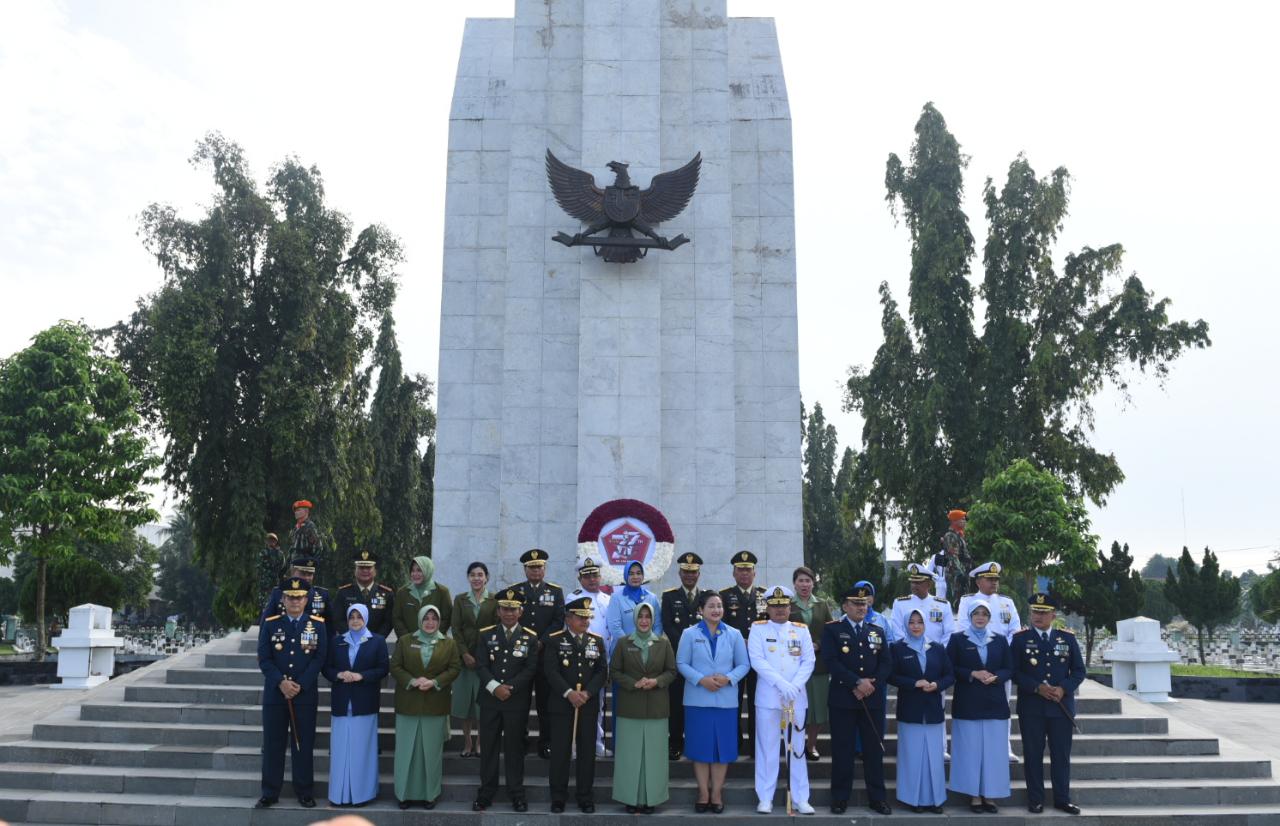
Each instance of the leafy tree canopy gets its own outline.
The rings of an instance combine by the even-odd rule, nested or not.
[[[28,552],[36,559],[33,612],[38,624],[37,650],[43,654],[47,640],[43,618],[51,611],[45,604],[48,560],[74,555],[78,543],[117,543],[133,529],[155,517],[143,488],[158,461],[150,452],[137,409],[138,396],[120,365],[94,348],[93,338],[85,326],[64,321],[36,335],[30,346],[0,363],[0,557],[7,561],[18,551]]]
[[[215,133],[199,143],[191,162],[211,171],[216,191],[207,211],[197,219],[182,218],[173,207],[155,204],[143,211],[141,234],[164,273],[164,284],[114,331],[120,355],[141,390],[147,416],[165,437],[164,479],[195,505],[191,513],[197,560],[221,588],[219,603],[232,615],[247,619],[255,613],[253,559],[266,531],[282,532],[293,523],[289,505],[300,496],[317,502],[316,519],[330,534],[330,552],[320,576],[347,569],[352,548],[380,536],[381,517],[375,502],[374,464],[366,408],[372,376],[368,362],[379,325],[393,304],[401,246],[384,228],[375,224],[355,233],[348,218],[327,205],[321,172],[290,157],[271,169],[264,188],[255,182],[240,147]]]
[[[193,521],[189,504],[183,504],[169,520],[164,529],[165,539],[159,550],[160,571],[159,575],[160,597],[168,603],[171,612],[182,615],[184,620],[205,628],[212,627],[215,621],[213,610],[215,587],[207,574],[196,564]]]
[[[1112,542],[1109,555],[1098,552],[1098,567],[1075,576],[1080,588],[1074,597],[1063,597],[1064,608],[1084,618],[1086,645],[1085,657],[1086,663],[1090,662],[1097,630],[1105,628],[1115,635],[1119,620],[1139,615],[1142,609],[1144,594],[1144,584],[1138,571],[1132,570],[1133,558],[1126,543],[1122,548],[1119,542]]]
[[[1174,557],[1164,556],[1157,553],[1152,556],[1142,568],[1141,575],[1143,579],[1156,579],[1163,581],[1169,571],[1176,571],[1178,560]]]
[[[83,556],[67,555],[53,559],[48,566],[48,580],[45,601],[45,617],[66,620],[71,608],[88,602],[117,609],[122,604],[124,585],[123,581],[97,561]],[[38,580],[34,570],[22,583],[19,600],[24,617],[38,617],[36,603]]]
[[[1239,580],[1227,572],[1220,571],[1216,555],[1206,546],[1201,565],[1197,567],[1188,549],[1184,547],[1175,572],[1169,570],[1164,585],[1165,595],[1185,620],[1197,629],[1200,663],[1205,665],[1204,644],[1205,634],[1212,638],[1214,629],[1231,621],[1239,612],[1241,590]]]
[[[1070,176],[1063,167],[1040,179],[1023,155],[1014,160],[1002,187],[988,179],[984,188],[987,228],[979,296],[986,302],[982,332],[976,331],[970,266],[975,244],[962,203],[966,158],[937,108],[927,103],[918,121],[908,164],[890,154],[886,174],[886,199],[906,224],[912,240],[908,318],[904,318],[886,283],[880,286],[882,342],[869,368],[851,367],[844,405],[864,418],[862,463],[889,515],[903,523],[901,539],[911,556],[921,557],[935,547],[946,511],[973,503],[985,480],[1018,458],[1027,458],[1066,482],[1068,494],[1101,503],[1124,477],[1116,458],[1092,447],[1093,399],[1105,386],[1125,389],[1130,368],[1163,380],[1172,361],[1187,349],[1210,346],[1206,322],[1169,321],[1167,299],[1157,299],[1135,274],[1124,274],[1122,246],[1113,244],[1068,254],[1059,273],[1054,262],[1054,246],[1068,211]]]

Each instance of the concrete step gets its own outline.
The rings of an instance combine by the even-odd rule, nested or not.
[[[255,797],[260,789],[257,771],[196,771],[156,768],[125,772],[112,767],[68,766],[55,769],[39,764],[0,765],[0,789],[102,793],[107,794],[167,794],[185,797]],[[1280,784],[1261,784],[1249,779],[1224,780],[1149,780],[1136,790],[1125,780],[1073,781],[1073,798],[1082,806],[1113,805],[1149,806],[1166,805],[1266,805],[1280,803]],[[727,805],[754,805],[756,799],[751,778],[737,777],[727,781],[724,798]],[[475,796],[475,778],[448,777],[442,791],[442,801],[470,802]],[[696,801],[696,785],[690,777],[671,781],[671,806],[686,805]],[[530,803],[550,803],[545,776],[527,778]],[[1018,779],[1012,783],[1011,796],[1003,802],[1011,806],[1026,806],[1026,786]],[[379,798],[394,800],[394,784],[391,772],[380,775]],[[821,782],[810,792],[813,805],[830,805],[829,791]],[[327,773],[317,773],[315,793],[318,799],[328,799]],[[599,800],[611,799],[609,778],[599,778],[594,791]],[[859,787],[850,803],[855,806],[866,805],[866,793]],[[953,803],[968,802],[964,795],[953,795]],[[293,797],[291,788],[287,783],[282,796]],[[890,773],[888,786],[893,797],[894,782]]]
[[[131,702],[122,704],[89,704],[82,706],[81,718],[86,720],[208,725],[259,725],[261,720],[261,705],[234,706],[206,704],[181,705],[166,703]],[[1082,714],[1076,718],[1083,731],[1094,734],[1162,734],[1168,732],[1168,719],[1163,717],[1135,717],[1109,714],[1091,715]],[[394,711],[384,708],[380,715],[380,725],[390,727],[394,725]],[[326,726],[330,718],[330,709],[326,706],[319,710],[319,723]],[[896,722],[891,716],[888,722],[890,731],[896,730]],[[1013,733],[1019,732],[1019,724],[1016,715],[1013,721]],[[536,732],[537,726],[535,718],[531,723],[531,730]]]
[[[210,747],[131,743],[64,742],[27,740],[0,744],[0,769],[13,764],[46,764],[50,766],[86,766],[258,772],[260,768],[260,740],[245,746]],[[1270,761],[1259,758],[1226,758],[1214,756],[1122,756],[1073,754],[1072,779],[1089,780],[1126,779],[1247,778],[1270,784]],[[479,760],[459,758],[456,749],[445,752],[443,773],[447,782],[455,778],[473,779],[479,771]],[[531,754],[525,760],[526,775],[531,778],[546,776],[548,763]],[[752,779],[754,764],[742,758],[728,768],[730,778]],[[817,779],[830,777],[831,767],[829,757],[809,764],[810,777]],[[683,759],[671,765],[671,776],[677,780],[692,777],[692,764]],[[380,772],[393,770],[393,752],[385,748],[379,756]],[[328,751],[316,751],[314,763],[317,772],[327,772],[329,763]],[[609,759],[597,760],[597,777],[611,777],[614,763]],[[1021,763],[1010,765],[1012,778],[1021,779],[1024,775]],[[891,777],[897,760],[891,753],[884,762]]]
[[[268,810],[252,810],[251,800],[243,797],[203,797],[177,801],[169,795],[44,792],[31,799],[11,793],[0,793],[0,816],[13,822],[183,826],[305,826],[337,813],[324,811],[323,803],[316,809],[303,809],[289,799]],[[444,802],[425,817],[421,809],[400,811],[391,800],[380,800],[356,812],[382,826],[474,826],[478,823],[512,825],[532,823],[531,815],[549,826],[565,823],[590,824],[607,816],[611,821],[642,822],[639,818],[624,815],[620,806],[601,801],[597,814],[588,816],[574,812],[556,816],[541,812],[516,816],[501,802],[481,818],[472,813],[467,802]],[[1092,806],[1077,823],[1093,823],[1103,819],[1111,826],[1162,826],[1173,823],[1201,826],[1274,826],[1280,819],[1274,808],[1254,805],[1222,806],[1207,804],[1156,809],[1139,806]],[[866,809],[855,809],[843,816],[833,816],[824,811],[804,822],[818,826],[847,826],[852,822],[890,822],[897,824],[939,824],[939,815],[915,815],[897,805],[891,822],[867,813]],[[726,818],[743,817],[760,826],[788,826],[794,822],[779,805],[773,815],[757,815],[752,805],[727,804]],[[1000,822],[1012,826],[1044,824],[1046,815],[1031,815],[1013,806],[1001,810]],[[655,816],[668,823],[689,814],[690,808],[667,803]],[[969,815],[967,807],[951,806],[945,819],[976,823],[987,818]]]

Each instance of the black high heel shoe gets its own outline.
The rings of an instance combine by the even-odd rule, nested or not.
[[[696,802],[694,808],[695,812],[700,814],[708,811],[710,804],[707,802]]]
[[[410,807],[411,803],[406,800],[404,801],[398,801],[398,808],[402,810],[406,810]]]
[[[725,807],[723,803],[717,804],[709,804],[709,810],[714,814],[719,814],[723,813]]]

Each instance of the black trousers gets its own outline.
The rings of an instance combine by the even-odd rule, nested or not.
[[[298,745],[291,731],[289,710],[286,704],[263,705],[263,739],[261,780],[263,798],[279,799],[283,781],[286,747],[291,753],[292,784],[295,797],[314,797],[313,755],[317,716],[317,705],[294,702],[294,711],[297,722]]]
[[[1043,761],[1046,738],[1049,746],[1054,805],[1065,805],[1071,802],[1070,789],[1070,755],[1073,735],[1071,723],[1065,717],[1019,716],[1020,730],[1023,749],[1024,773],[1029,804],[1043,803],[1045,795]]]
[[[870,708],[870,719],[862,708],[850,709],[829,706],[829,727],[832,751],[831,797],[832,803],[847,802],[851,795],[854,772],[854,748],[855,732],[861,736],[863,745],[862,756],[865,782],[870,801],[886,801],[886,795],[883,762],[884,756],[881,744],[881,733],[878,729],[882,712],[880,708]]]
[[[551,688],[543,675],[542,666],[542,652],[538,659],[538,668],[532,685],[538,724],[538,733],[537,740],[539,751],[550,745],[550,727],[553,721],[548,717],[547,701]]]
[[[682,676],[678,676],[668,687],[670,713],[668,718],[669,724],[669,748],[684,751],[684,723],[685,719],[684,702],[684,691],[685,681]]]
[[[486,806],[492,803],[498,788],[500,753],[505,764],[506,787],[511,802],[525,799],[523,779],[529,709],[527,698],[512,698],[504,702],[491,698],[481,701],[479,710],[480,768],[481,781],[475,799]]]
[[[599,709],[599,697],[579,708],[576,741],[573,740],[573,715],[560,713],[551,714],[549,782],[552,802],[563,802],[567,800],[571,757],[571,746],[577,744],[575,797],[579,804],[593,802],[593,793],[595,754],[595,725]]]
[[[748,754],[754,754],[755,722],[755,706],[756,682],[757,676],[755,670],[750,670],[745,678],[738,683],[738,703],[739,707],[737,717],[739,742],[745,737],[749,744]],[[741,708],[745,698],[747,713],[747,722],[744,730],[741,713]]]

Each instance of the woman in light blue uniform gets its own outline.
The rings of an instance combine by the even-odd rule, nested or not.
[[[738,630],[723,622],[724,606],[718,591],[703,591],[696,602],[703,620],[682,632],[677,655],[677,669],[684,678],[685,732],[685,754],[693,763],[698,785],[698,796],[694,811],[721,813],[723,809],[722,791],[729,764],[737,759],[739,710],[737,686],[750,669],[745,641]]]
[[[991,615],[986,603],[974,600],[968,606],[968,629],[953,634],[947,650],[956,675],[952,711],[952,753],[950,789],[970,795],[973,813],[998,813],[998,808],[992,799],[1010,797],[1009,747],[1007,721],[1011,715],[1005,687],[1014,672],[1011,651],[1005,636],[990,632],[988,625]]]
[[[651,591],[644,587],[644,569],[639,561],[633,560],[624,567],[624,578],[625,586],[620,590],[613,593],[606,610],[606,622],[610,654],[614,643],[635,632],[635,609],[642,604],[649,604],[652,608],[654,620],[652,634],[662,635],[660,603],[659,598]]]
[[[378,790],[378,735],[377,726],[382,681],[390,671],[386,638],[367,630],[368,608],[362,604],[353,604],[349,610],[347,621],[348,631],[334,638],[328,652],[328,660],[322,672],[331,684],[331,726],[328,798],[335,806],[362,806],[376,798]]]
[[[944,767],[945,723],[943,703],[944,693],[955,681],[951,663],[942,645],[930,643],[925,636],[925,621],[920,611],[913,609],[907,620],[905,638],[892,644],[893,666],[889,681],[897,687],[897,798],[918,813],[928,810],[940,814],[947,795]]]

